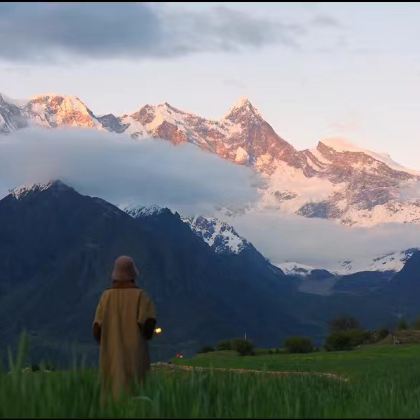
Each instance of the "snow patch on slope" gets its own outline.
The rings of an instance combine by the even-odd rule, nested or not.
[[[342,223],[350,226],[367,227],[371,227],[386,223],[420,223],[420,199],[413,199],[415,200],[402,202],[396,201],[391,201],[381,205],[377,205],[371,209],[365,209],[349,208],[342,219]]]
[[[402,269],[407,261],[418,248],[412,248],[402,251],[391,252],[377,257],[371,258],[358,259],[357,261],[347,260],[341,261],[328,267],[327,271],[339,276],[352,274],[364,271],[380,271],[378,272],[391,271],[397,272]],[[295,275],[305,277],[311,274],[313,270],[327,268],[318,268],[300,263],[288,261],[274,265],[281,268],[284,273],[288,275]]]
[[[166,209],[157,205],[153,205],[151,206],[128,206],[123,209],[127,214],[134,218],[146,217],[161,214]]]
[[[35,192],[41,192],[47,190],[53,186],[69,188],[59,180],[51,180],[45,183],[39,183],[25,184],[9,190],[9,192],[15,199],[19,200],[24,198],[28,195]]]
[[[307,265],[294,262],[284,262],[276,265],[278,267],[287,275],[292,275],[305,276],[310,275],[313,270],[315,270],[315,267],[314,267]]]
[[[252,113],[253,115],[261,117],[261,114],[257,108],[253,106],[249,99],[246,97],[240,97],[233,105],[223,117],[223,120],[228,120],[231,115],[236,113],[236,112],[240,111],[243,113]]]
[[[329,180],[324,178],[314,177],[308,178],[301,169],[291,167],[284,162],[280,162],[277,166],[277,168],[271,176],[266,178],[268,186],[262,193],[261,206],[267,208],[278,208],[288,214],[295,214],[301,207],[309,202],[317,202],[326,200],[333,194],[340,191],[344,188],[344,184],[334,184]]]
[[[397,272],[401,270],[406,262],[413,254],[417,249],[415,248],[411,248],[407,250],[393,252],[370,259],[359,259],[356,261],[341,261],[333,272],[341,275],[350,274],[363,271],[392,271]]]
[[[235,162],[241,164],[246,164],[249,160],[249,155],[245,149],[241,147],[238,147],[236,151]]]

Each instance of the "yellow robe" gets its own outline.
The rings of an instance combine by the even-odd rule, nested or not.
[[[147,372],[150,368],[150,361],[147,340],[142,336],[141,329],[148,318],[156,318],[155,308],[153,303],[144,290],[137,288],[111,288],[103,292],[96,310],[94,323],[98,324],[101,328],[100,349],[100,372],[102,388],[102,400],[111,391],[113,398],[118,399],[123,392],[129,394],[132,390],[132,385],[137,382],[142,383]]]

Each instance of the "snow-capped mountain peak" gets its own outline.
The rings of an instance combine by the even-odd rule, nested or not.
[[[19,186],[10,190],[9,191],[9,192],[14,198],[18,200],[23,198],[27,195],[32,192],[41,191],[43,191],[47,189],[51,186],[51,182],[50,182],[43,184],[37,183]]]
[[[333,271],[338,274],[349,274],[362,271],[392,271],[397,272],[401,270],[407,261],[418,249],[416,248],[411,248],[406,250],[400,251],[392,252],[372,258],[360,259],[357,261],[344,261],[340,262],[338,267]]]
[[[30,99],[23,110],[23,114],[29,119],[39,125],[44,127],[53,128],[63,126],[103,129],[102,125],[93,113],[78,97],[72,96],[66,96],[54,94],[37,95]]]
[[[49,93],[51,94],[34,95],[28,102],[40,104],[44,104],[53,107],[60,107],[66,110],[76,110],[85,113],[89,112],[88,107],[79,98],[75,96],[55,94]]]
[[[327,270],[331,273],[338,276],[348,275],[360,272],[398,272],[403,268],[405,264],[415,252],[420,250],[417,248],[410,248],[405,250],[392,252],[374,257],[368,256],[354,260],[346,260],[335,262],[337,263],[331,262],[328,267],[318,268],[304,264],[295,262],[286,262],[275,264],[286,274],[301,276],[307,276],[316,270]]]
[[[276,265],[287,275],[307,276],[311,274],[311,272],[315,270],[315,268],[311,266],[299,263],[287,261],[289,262],[287,262],[281,263]]]
[[[24,184],[15,188],[9,190],[10,195],[17,200],[20,200],[33,193],[37,193],[51,189],[59,190],[72,189],[69,187],[60,180],[51,180],[45,183],[40,183]]]
[[[250,245],[248,241],[239,235],[232,226],[216,218],[205,217],[201,216],[181,219],[190,226],[194,233],[206,242],[217,254],[238,254]]]
[[[253,247],[247,240],[239,235],[232,226],[216,218],[210,217],[206,217],[198,215],[193,217],[181,217],[181,220],[202,240],[214,250],[218,254],[238,254],[247,248]],[[163,214],[167,212],[173,213],[167,208],[156,205],[146,206],[131,205],[129,206],[122,206],[121,209],[134,218],[146,218]]]
[[[128,206],[122,209],[133,218],[147,217],[149,216],[162,214],[167,209],[163,207],[157,206],[159,205],[144,206],[140,206],[132,205],[133,206]]]
[[[262,119],[261,115],[257,108],[253,106],[253,105],[247,97],[241,97],[229,110],[223,117],[224,120],[229,120],[233,122],[244,122],[244,119],[251,117],[252,118]]]

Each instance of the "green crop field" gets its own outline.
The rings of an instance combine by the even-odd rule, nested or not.
[[[382,346],[368,346],[347,352],[320,352],[299,355],[279,354],[241,357],[232,352],[218,352],[199,355],[191,359],[176,360],[174,367],[158,367],[153,370],[145,386],[137,390],[136,396],[102,408],[99,401],[100,393],[96,370],[80,369],[48,373],[36,372],[22,373],[19,357],[10,371],[4,368],[0,375],[0,417],[249,417],[298,418],[371,418],[420,417],[420,345]],[[312,372],[313,375],[293,375],[277,376],[267,373],[243,372],[239,373],[228,369],[243,369],[288,372]],[[335,373],[339,378],[317,376],[316,372]],[[210,369],[186,371],[184,366],[204,367]]]
[[[267,354],[256,356],[239,356],[233,351],[223,351],[200,354],[190,359],[179,359],[174,363],[185,365],[200,367],[229,368],[234,369],[252,369],[274,371],[330,372],[339,374],[349,378],[353,381],[362,378],[367,375],[376,377],[392,375],[404,371],[418,368],[420,372],[420,344],[411,344],[409,345],[368,345],[352,351],[330,352],[323,351],[304,354],[277,354],[271,355]]]

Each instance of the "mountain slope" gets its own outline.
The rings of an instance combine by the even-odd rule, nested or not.
[[[252,245],[238,234],[233,227],[224,222],[214,218],[199,216],[187,218],[183,219],[199,237],[205,241],[216,253],[225,254],[238,254],[242,252],[246,249],[252,247]]]
[[[65,126],[102,129],[102,125],[88,107],[77,97],[56,95],[41,95],[33,98],[27,103],[23,109],[24,115],[30,120],[38,125],[50,128]]]
[[[192,217],[181,217],[182,221],[189,226],[192,232],[193,232],[218,254],[238,254],[247,248],[253,248],[252,244],[238,234],[232,226],[216,218],[200,216]],[[140,206],[134,206],[124,209],[128,214],[137,219],[146,218],[152,218],[165,213],[172,213],[170,209],[157,206],[150,206],[146,207]]]
[[[342,143],[324,139],[313,151],[308,150],[299,152],[307,158],[306,162],[311,168],[310,172],[305,165],[297,169],[289,166],[281,162],[269,179],[269,185],[264,193],[263,202],[269,207],[304,216],[339,220],[342,224],[364,226],[390,222],[409,222],[418,223],[420,219],[420,201],[416,193],[420,178],[415,171],[396,169],[396,165],[389,165],[372,154],[359,151],[353,146],[348,150],[342,149]]]
[[[172,355],[177,351],[192,352],[202,345],[245,333],[261,345],[273,345],[292,332],[321,331],[320,327],[306,325],[283,309],[283,304],[294,292],[293,286],[280,271],[263,260],[253,261],[245,255],[218,255],[185,224],[176,213],[164,212],[145,219],[136,219],[103,200],[81,195],[60,181],[16,190],[0,201],[0,310],[0,342],[3,348],[15,340],[22,328],[26,328],[32,336],[35,355],[43,355],[58,360],[70,360],[71,343],[76,343],[75,351],[86,353],[92,361],[97,351],[91,337],[91,322],[100,293],[110,284],[109,277],[114,259],[121,254],[133,255],[141,270],[140,283],[147,289],[156,302],[160,324],[165,332],[154,345],[163,345],[161,354]]]

